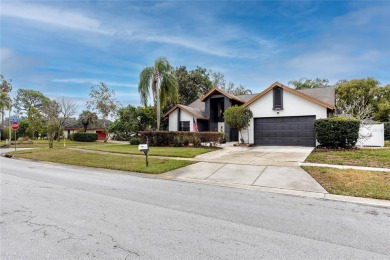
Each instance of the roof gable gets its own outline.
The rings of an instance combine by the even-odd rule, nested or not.
[[[187,106],[181,105],[182,104],[177,104],[166,113],[165,112],[164,116],[167,116],[172,113],[175,109],[179,108],[193,116],[194,118],[199,119],[208,120],[208,119],[203,113],[200,109],[195,108]]]
[[[335,109],[335,106],[322,101],[315,98],[311,96],[299,91],[288,87],[278,82],[276,82],[262,92],[258,94],[244,104],[244,106],[248,106],[255,102],[269,92],[275,88],[278,87],[282,88],[284,90],[306,99],[317,104],[330,109]]]
[[[222,94],[230,99],[234,100],[241,103],[246,103],[243,100],[236,96],[218,88],[214,88],[211,90],[202,97],[201,100],[203,102],[205,102],[207,98],[208,98],[216,93]]]

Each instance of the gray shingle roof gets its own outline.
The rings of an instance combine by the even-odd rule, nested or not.
[[[335,106],[335,87],[324,87],[320,88],[316,88],[310,89],[297,90],[305,94],[313,97],[317,99],[333,106]]]

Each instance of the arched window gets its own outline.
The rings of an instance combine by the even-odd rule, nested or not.
[[[276,110],[283,110],[283,89],[279,87],[277,87],[273,89],[273,109]]]

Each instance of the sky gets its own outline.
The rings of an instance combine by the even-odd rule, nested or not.
[[[14,96],[18,88],[38,90],[52,99],[62,96],[73,98],[79,106],[79,111],[84,109],[92,86],[104,81],[116,94],[121,106],[140,105],[138,90],[139,74],[143,68],[153,65],[155,58],[165,56],[174,67],[183,66],[193,70],[197,66],[223,73],[227,81],[243,85],[254,93],[258,93],[277,81],[284,84],[303,77],[328,79],[332,85],[338,81],[373,77],[385,85],[390,83],[390,1],[195,1],[124,1],[119,0],[103,1],[12,1],[2,0],[0,4],[1,54],[0,72],[7,79],[12,79]]]

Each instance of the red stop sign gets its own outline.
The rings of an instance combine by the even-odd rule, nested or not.
[[[19,123],[17,122],[13,122],[12,121],[11,126],[13,130],[17,130],[19,127]]]

